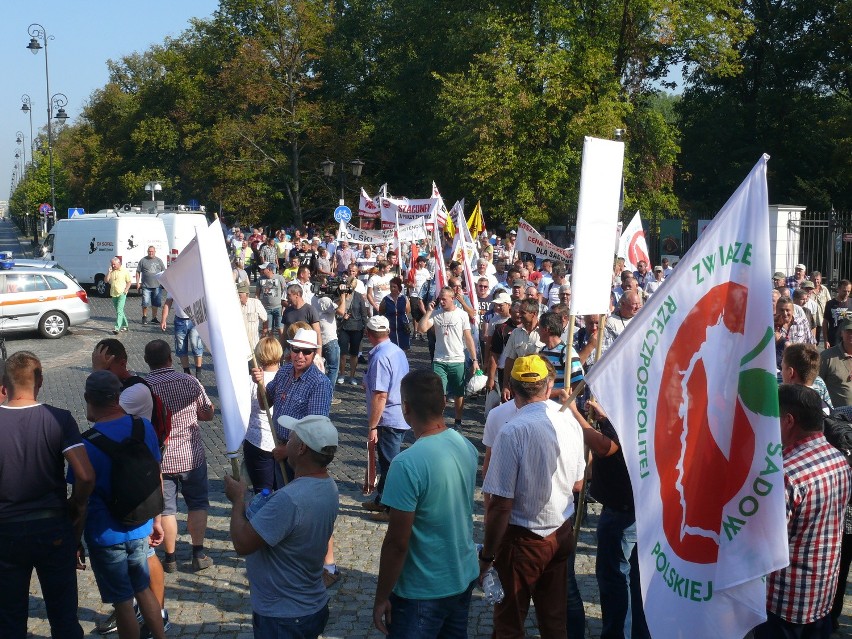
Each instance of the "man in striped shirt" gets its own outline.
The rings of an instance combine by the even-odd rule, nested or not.
[[[553,365],[556,375],[550,399],[561,401],[568,396],[569,392],[585,377],[579,357],[573,348],[567,349],[561,338],[563,328],[561,318],[557,313],[547,312],[540,317],[538,328],[540,338],[544,345],[539,352],[544,357]],[[567,387],[565,381],[566,369],[566,349],[570,354],[570,378]]]
[[[146,379],[153,393],[158,394],[172,413],[172,428],[161,465],[162,469],[165,506],[162,518],[165,556],[163,565],[166,572],[176,572],[177,508],[177,490],[181,491],[188,508],[187,525],[193,548],[192,566],[195,571],[212,567],[212,559],[203,551],[207,525],[207,512],[209,508],[207,466],[198,421],[212,421],[214,408],[201,383],[193,376],[174,370],[170,346],[165,341],[157,339],[146,344],[144,358],[151,371]]]
[[[822,402],[816,391],[800,385],[784,384],[779,387],[780,419],[790,557],[790,565],[771,574],[767,581],[767,621],[755,629],[755,639],[827,637],[831,631],[830,609],[837,582],[845,508],[852,490],[852,472],[843,454],[828,443],[822,432],[823,419]]]

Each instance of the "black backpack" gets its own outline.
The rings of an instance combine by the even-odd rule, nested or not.
[[[132,415],[132,429],[131,436],[118,443],[94,428],[90,429],[83,434],[83,438],[105,453],[112,461],[110,494],[103,497],[111,516],[125,527],[138,527],[162,512],[164,507],[160,465],[145,443],[145,426],[141,419]]]

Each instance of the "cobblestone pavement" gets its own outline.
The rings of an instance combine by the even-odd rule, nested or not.
[[[190,563],[191,553],[184,515],[179,515],[178,572],[166,575],[166,595],[172,626],[167,636],[206,639],[248,639],[252,637],[250,604],[243,562],[234,552],[228,536],[230,506],[223,494],[222,476],[231,469],[225,453],[221,422],[216,418],[202,427],[209,468],[211,501],[207,547],[216,565],[202,572],[192,573]],[[335,529],[335,556],[343,578],[331,589],[330,618],[324,637],[341,639],[382,636],[372,625],[372,604],[378,569],[379,551],[387,525],[370,521],[359,506],[366,458],[364,390],[359,387],[338,385],[334,392],[343,402],[333,407],[331,417],[340,430],[341,445],[330,469],[340,489],[340,512]],[[42,360],[45,370],[45,381],[40,400],[71,410],[83,430],[86,426],[82,389],[90,367],[90,354],[96,341],[112,336],[113,310],[109,300],[93,297],[92,319],[59,340],[43,340],[32,334],[20,334],[7,337],[8,351],[33,350]],[[587,637],[599,637],[601,627],[597,585],[594,575],[594,534],[599,506],[593,505],[579,538],[575,568],[587,615]],[[130,332],[120,336],[128,348],[131,370],[148,372],[141,356],[145,343],[164,334],[157,327],[140,325],[139,297],[134,294],[127,301]],[[91,570],[79,573],[80,617],[85,633],[93,633],[96,621],[111,611],[108,605],[101,603]],[[492,627],[491,610],[476,590],[470,612],[469,632],[473,638],[490,637]],[[30,593],[30,637],[50,637],[37,578],[33,578]],[[482,399],[467,403],[463,433],[483,452],[482,443]],[[200,378],[215,405],[218,396],[209,356],[205,356],[205,369]],[[20,256],[25,248],[10,240],[8,222],[0,222],[0,251],[12,249]],[[424,342],[415,342],[411,352],[412,368],[426,366],[429,357]],[[475,539],[482,540],[482,497],[476,489]],[[851,637],[849,616],[843,617],[843,636]],[[527,630],[530,637],[537,636],[531,612]],[[852,611],[852,600],[848,595],[845,615]],[[171,342],[171,329],[165,336]]]

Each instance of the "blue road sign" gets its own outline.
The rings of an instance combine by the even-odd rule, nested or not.
[[[85,210],[82,208],[74,207],[68,209],[68,219],[78,216],[82,216],[85,214]]]
[[[199,206],[199,201],[195,199],[191,199],[188,201],[188,205],[191,210],[198,210]]]
[[[344,205],[341,205],[336,208],[334,212],[334,217],[335,221],[340,222],[349,222],[352,217],[352,213],[350,208]]]
[[[51,204],[43,203],[39,205],[39,212],[43,214],[47,214],[51,209],[50,205]]]

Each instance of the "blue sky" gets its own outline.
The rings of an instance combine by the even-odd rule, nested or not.
[[[0,65],[2,80],[0,91],[0,200],[7,200],[16,151],[20,149],[15,140],[17,131],[23,132],[27,139],[26,155],[29,161],[29,118],[20,110],[22,94],[29,94],[33,103],[33,130],[36,134],[47,122],[44,50],[35,55],[25,48],[29,42],[28,25],[40,22],[54,39],[48,43],[51,94],[64,93],[68,99],[67,110],[72,124],[94,90],[107,82],[107,60],[146,50],[151,44],[162,43],[167,36],[177,37],[188,27],[191,17],[208,18],[218,7],[218,0],[147,0],[141,3],[124,0],[0,0]]]

